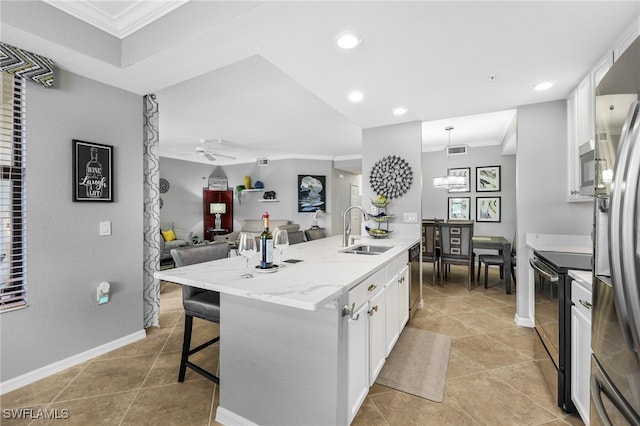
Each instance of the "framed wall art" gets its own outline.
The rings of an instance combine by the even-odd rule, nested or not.
[[[448,197],[448,220],[470,220],[470,197]]]
[[[73,201],[113,202],[113,146],[77,140],[72,140],[73,156]]]
[[[452,188],[448,189],[448,193],[457,192],[470,192],[470,168],[453,168],[448,170],[448,176],[462,176],[466,178],[466,184],[464,187],[456,188]]]
[[[501,197],[476,197],[476,222],[501,222]]]
[[[501,191],[501,166],[486,166],[484,167],[476,167],[476,192],[496,192]]]
[[[319,209],[325,211],[326,211],[326,176],[298,175],[298,212],[314,212]]]

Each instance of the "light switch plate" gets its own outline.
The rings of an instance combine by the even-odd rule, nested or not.
[[[99,234],[101,236],[107,236],[111,235],[111,222],[109,221],[102,221],[101,223],[100,221]]]
[[[415,212],[404,212],[403,217],[403,221],[406,223],[417,223],[417,213]]]

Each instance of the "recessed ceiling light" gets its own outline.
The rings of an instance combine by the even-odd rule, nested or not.
[[[351,49],[357,46],[361,43],[361,39],[356,35],[352,33],[344,33],[339,35],[337,39],[337,43],[340,48],[345,49]]]
[[[408,111],[406,108],[402,107],[398,107],[393,110],[393,114],[399,116],[403,115]]]
[[[355,92],[351,92],[348,96],[348,99],[352,102],[358,102],[362,101],[364,96],[362,92],[357,91],[353,91]]]
[[[545,81],[547,82],[542,82],[537,84],[534,86],[534,90],[538,91],[542,91],[547,90],[554,86],[554,82],[550,81]]]

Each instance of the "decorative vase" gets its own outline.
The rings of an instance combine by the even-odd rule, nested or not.
[[[250,176],[244,176],[244,183],[245,189],[251,189],[251,180]]]

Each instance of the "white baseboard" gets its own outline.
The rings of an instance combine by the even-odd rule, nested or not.
[[[143,329],[134,333],[64,359],[0,383],[0,395],[30,384],[47,377],[111,351],[134,342],[142,339],[146,337],[146,331]]]
[[[219,406],[216,411],[215,421],[220,423],[226,426],[256,426],[258,425],[234,413]]]
[[[517,314],[515,316],[515,321],[518,326],[533,328],[534,326],[534,322],[532,318],[528,317],[522,317]]]

